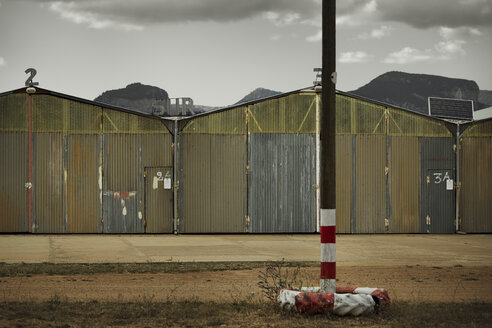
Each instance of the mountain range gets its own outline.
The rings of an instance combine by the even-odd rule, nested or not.
[[[428,111],[428,97],[435,97],[473,100],[475,105],[475,111],[492,105],[492,91],[481,91],[478,85],[475,81],[423,74],[413,74],[402,72],[393,71],[382,74],[365,85],[355,90],[348,92],[356,95],[426,114]]]
[[[480,90],[475,81],[423,74],[413,74],[402,72],[393,71],[382,74],[360,88],[347,92],[366,98],[422,113],[427,113],[427,97],[455,98],[473,100],[475,104],[475,111],[492,105],[492,91]],[[106,91],[93,100],[95,101],[149,114],[153,113],[162,116],[186,115],[214,110],[220,108],[193,104],[193,112],[185,111],[184,107],[180,109],[180,114],[176,114],[175,107],[170,106],[170,98],[166,91],[157,87],[133,82],[124,88]],[[261,88],[257,88],[238,101],[234,105],[248,102],[277,95],[282,92]]]

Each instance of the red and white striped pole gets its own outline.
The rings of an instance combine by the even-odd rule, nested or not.
[[[334,209],[321,209],[320,214],[321,255],[321,265],[320,288],[320,293],[335,293],[336,289],[336,213]]]
[[[336,0],[322,0],[322,7],[322,106],[320,136],[321,150],[320,165],[321,169],[320,180],[320,222],[321,244],[321,274],[320,293],[335,293],[336,289],[336,258],[335,254],[336,196],[336,120],[336,94],[335,90],[336,78],[336,72],[335,67],[336,62],[335,41],[336,17],[335,13],[336,5]]]

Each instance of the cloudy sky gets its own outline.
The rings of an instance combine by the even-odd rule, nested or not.
[[[40,83],[40,87],[92,100],[104,91],[123,87],[133,82],[155,85],[168,91],[170,97],[192,97],[197,104],[216,106],[230,105],[258,86],[285,92],[309,86],[315,78],[312,68],[321,66],[321,0],[87,0],[69,1],[29,0],[0,0],[0,92],[22,87],[27,77],[24,70],[32,66],[39,72],[34,80]],[[475,80],[483,90],[492,90],[492,0],[338,0],[337,5],[337,53],[338,89],[348,91],[358,88],[382,73],[393,70],[440,75]]]

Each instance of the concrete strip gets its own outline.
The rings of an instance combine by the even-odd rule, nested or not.
[[[124,235],[0,235],[0,262],[15,263],[23,262],[30,263],[52,262],[57,263],[70,263],[165,262],[169,261],[192,262],[231,261],[266,261],[271,260],[302,261],[319,261],[320,247],[320,237],[316,234],[308,235]],[[492,235],[337,235],[337,266],[396,266],[403,265],[448,266],[460,265],[467,266],[492,266]]]

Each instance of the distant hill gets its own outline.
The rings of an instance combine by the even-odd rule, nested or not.
[[[124,88],[106,91],[93,100],[95,101],[140,112],[150,114],[155,110],[163,110],[162,116],[172,116],[181,115],[182,111],[182,106],[180,106],[179,113],[181,113],[176,115],[177,111],[173,101],[170,108],[166,108],[169,98],[167,91],[157,87],[138,83],[133,83],[128,85]],[[199,113],[215,109],[217,107],[212,107],[193,104],[193,113]],[[184,115],[191,115],[192,113],[188,110]]]
[[[156,99],[161,99],[166,102],[169,98],[168,93],[164,90],[154,86],[146,85],[139,83],[128,84],[125,88],[106,91],[93,100],[95,101],[146,113],[152,113],[152,105]]]
[[[402,72],[393,71],[382,74],[365,85],[356,90],[348,92],[356,95],[375,100],[422,113],[428,113],[428,97],[436,97],[474,100],[475,104],[475,109],[480,109],[488,106],[479,102],[480,89],[475,81],[422,74],[413,74]]]
[[[258,88],[254,90],[237,102],[234,105],[248,102],[260,99],[266,98],[280,94],[282,93],[280,92],[271,90],[263,88]]]
[[[488,106],[492,106],[492,90],[490,91],[484,90],[480,90],[479,95],[479,102],[483,104]]]

